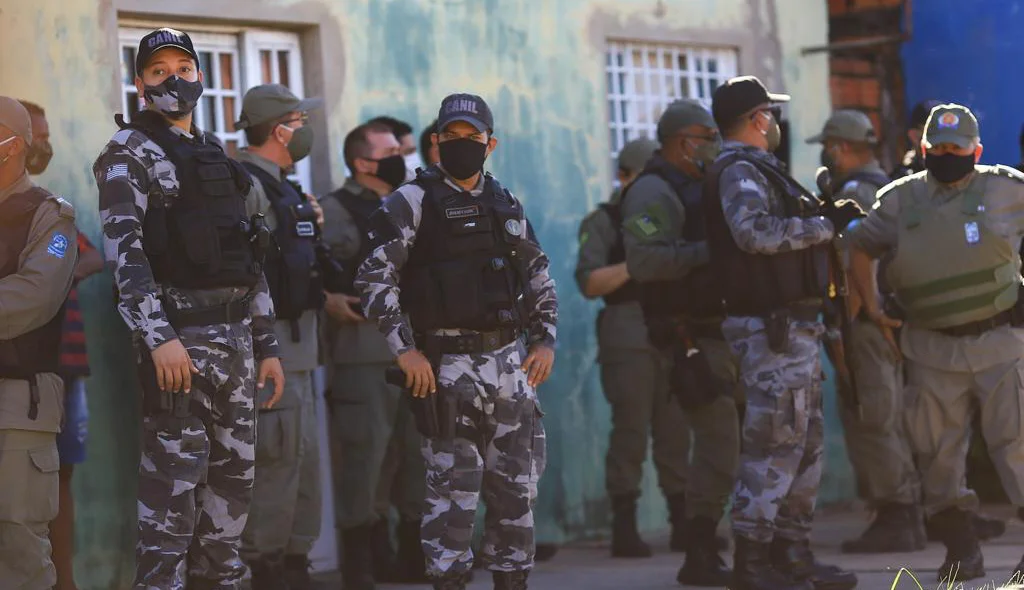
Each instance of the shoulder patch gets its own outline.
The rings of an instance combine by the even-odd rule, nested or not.
[[[631,233],[640,238],[649,238],[654,236],[662,231],[663,221],[661,212],[655,207],[651,207],[644,211],[636,214],[625,220],[624,224],[624,228]]]
[[[47,247],[47,252],[49,255],[59,259],[63,259],[67,252],[70,243],[68,238],[61,233],[55,232],[52,236]]]

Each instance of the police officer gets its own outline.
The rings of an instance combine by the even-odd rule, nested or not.
[[[919,483],[903,421],[903,368],[876,325],[862,313],[863,307],[858,297],[852,294],[849,314],[851,318],[849,341],[853,348],[847,351],[853,370],[862,412],[859,416],[846,404],[841,404],[840,415],[843,423],[848,455],[856,476],[859,493],[875,513],[874,520],[861,537],[842,543],[842,551],[850,553],[873,553],[906,552],[924,548],[925,540],[923,525],[918,509]],[[875,193],[889,182],[889,177],[881,168],[874,154],[877,136],[871,120],[863,113],[853,110],[839,110],[830,117],[819,134],[809,139],[808,143],[822,143],[821,162],[831,170],[838,199],[853,199],[867,212],[875,205]]]
[[[862,296],[867,315],[875,321],[895,351],[896,344],[891,331],[901,323],[885,314],[874,297],[877,279],[871,271],[872,259],[893,252],[887,275],[907,318],[899,340],[907,361],[909,433],[921,470],[925,509],[948,551],[938,577],[968,580],[984,576],[983,560],[971,511],[977,504],[977,496],[964,486],[968,433],[976,407],[981,407],[981,430],[1010,501],[1024,507],[1024,443],[1019,422],[1024,364],[1024,321],[1019,294],[1022,285],[1020,251],[1024,220],[1018,212],[1024,196],[1024,176],[1009,167],[975,165],[982,152],[977,120],[967,107],[945,103],[933,109],[927,121],[924,141],[926,170],[889,185],[880,196],[880,205],[851,232],[853,282]],[[1024,575],[1024,560],[1014,573]]]
[[[367,123],[352,130],[344,140],[345,163],[353,174],[342,187],[323,198],[325,221],[324,240],[346,271],[342,284],[331,288],[342,293],[340,301],[328,303],[330,339],[332,343],[332,370],[330,394],[332,437],[337,441],[335,507],[344,547],[343,577],[352,588],[372,588],[375,577],[381,582],[424,578],[424,561],[418,538],[424,498],[423,462],[418,452],[421,442],[400,389],[385,382],[385,372],[395,359],[377,327],[362,316],[354,280],[359,266],[372,249],[368,236],[370,216],[380,207],[381,199],[404,182],[406,169],[399,142],[389,127],[381,123]],[[400,519],[397,536],[403,567],[397,568],[392,554],[387,501],[380,507],[377,500],[384,486],[397,492]],[[382,468],[392,439],[396,446],[400,469],[382,473]],[[381,477],[399,480],[393,486]]]
[[[907,132],[909,147],[902,160],[900,166],[893,170],[891,177],[894,180],[925,170],[924,160],[921,142],[928,117],[933,108],[942,102],[935,100],[926,100],[918,103],[912,109],[909,128]]]
[[[622,232],[621,190],[637,177],[658,146],[655,140],[643,138],[626,143],[618,157],[618,178],[620,185],[607,202],[582,220],[579,232],[579,255],[576,270],[577,285],[586,298],[603,297],[606,305],[597,318],[602,387],[612,409],[612,428],[606,460],[606,486],[613,508],[612,557],[649,557],[653,553],[637,532],[636,509],[649,435],[653,438],[654,461],[661,486],[678,525],[685,519],[685,492],[690,436],[679,434],[687,428],[679,407],[669,396],[665,389],[667,378],[656,349],[650,344],[639,298],[639,287],[629,274]],[[673,529],[680,538],[681,526]]]
[[[242,555],[252,569],[252,590],[276,590],[286,586],[292,590],[310,587],[308,554],[320,531],[319,458],[313,377],[318,362],[318,341],[317,312],[324,300],[321,270],[317,267],[316,246],[319,207],[314,198],[308,198],[285,176],[288,169],[308,155],[313,143],[313,128],[306,126],[307,112],[322,105],[321,98],[300,100],[285,85],[259,85],[246,92],[236,129],[244,129],[248,146],[237,158],[253,177],[253,189],[246,200],[248,215],[265,214],[267,226],[274,232],[273,245],[264,269],[277,317],[274,325],[285,375],[284,393],[275,407],[258,411],[255,478],[250,516],[243,534]]]
[[[0,523],[0,578],[6,587],[30,590],[49,590],[57,581],[48,532],[49,523],[57,516],[59,462],[56,435],[62,426],[63,386],[57,374],[59,367],[63,305],[72,283],[77,254],[73,208],[67,201],[32,183],[25,164],[33,138],[29,113],[17,100],[0,95],[0,302],[0,400],[0,482],[0,503],[4,515]]]
[[[684,585],[723,586],[729,582],[729,573],[717,553],[715,531],[734,485],[739,449],[738,419],[735,394],[738,374],[720,327],[725,314],[709,263],[701,203],[702,178],[721,148],[721,136],[709,111],[695,99],[683,99],[670,104],[659,120],[657,130],[661,147],[648,162],[635,182],[624,190],[622,206],[625,255],[629,274],[638,282],[640,299],[652,344],[658,349],[657,367],[664,379],[656,395],[671,402],[661,412],[675,412],[679,422],[684,411],[693,432],[693,459],[686,489],[678,496],[669,496],[674,531],[685,529],[686,562],[677,579]],[[674,435],[681,438],[690,434],[676,424]]]
[[[421,537],[435,589],[464,590],[473,559],[470,547],[474,518],[481,493],[487,505],[482,556],[498,590],[524,590],[534,557],[533,507],[545,461],[545,435],[535,388],[548,379],[553,362],[558,304],[547,258],[535,240],[520,203],[482,168],[485,160],[497,144],[491,111],[480,96],[454,93],[442,101],[434,143],[438,143],[441,163],[419,174],[416,180],[387,196],[371,227],[379,244],[360,269],[356,283],[363,293],[363,307],[385,335],[419,407],[435,407],[438,426],[424,442],[423,453],[427,466],[427,505]]]
[[[710,259],[728,314],[721,328],[738,360],[746,404],[739,468],[732,515],[735,541],[734,590],[804,590],[814,587],[851,588],[857,584],[855,575],[815,561],[808,540],[821,475],[824,440],[819,357],[820,339],[825,330],[819,319],[826,291],[828,250],[836,226],[843,227],[862,213],[854,203],[828,209],[828,220],[809,207],[807,191],[788,175],[771,152],[779,145],[780,133],[776,108],[790,96],[770,94],[756,77],[737,77],[716,89],[713,100],[713,115],[726,140],[722,151],[705,178],[704,198]]]
[[[135,67],[135,86],[147,105],[129,125],[116,116],[120,128],[94,163],[107,260],[116,261],[114,272],[119,295],[118,310],[134,335],[144,396],[139,492],[139,523],[135,588],[238,587],[246,569],[238,554],[251,498],[254,463],[255,390],[272,380],[274,391],[268,406],[281,396],[284,381],[273,324],[273,305],[259,264],[269,236],[244,210],[252,180],[241,165],[227,157],[217,139],[193,126],[193,113],[203,89],[198,57],[188,34],[167,28],[152,31],[140,40]]]

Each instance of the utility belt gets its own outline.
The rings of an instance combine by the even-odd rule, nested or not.
[[[1024,310],[1021,309],[1021,302],[1018,298],[1018,302],[1010,309],[999,313],[987,319],[951,327],[934,330],[945,335],[958,338],[960,337],[979,336],[989,331],[1006,325],[1010,325],[1015,327],[1024,324]]]
[[[165,306],[165,312],[171,325],[176,328],[208,326],[212,325],[238,323],[244,321],[250,317],[249,309],[251,300],[248,296],[240,300],[231,301],[224,304],[200,308],[176,309],[170,306]]]
[[[523,334],[521,330],[512,328],[503,328],[498,330],[459,335],[448,335],[426,334],[418,336],[415,340],[420,343],[420,348],[427,353],[428,358],[432,355],[455,354],[477,354],[495,351],[508,345],[517,340]]]
[[[0,378],[4,379],[19,380],[27,381],[29,383],[30,399],[30,404],[27,417],[31,420],[36,420],[38,416],[38,410],[41,398],[38,383],[38,376],[41,372],[29,372],[19,367],[5,366],[0,366]]]

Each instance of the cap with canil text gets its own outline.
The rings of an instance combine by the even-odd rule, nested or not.
[[[480,132],[493,132],[493,117],[490,109],[485,101],[477,95],[460,93],[449,95],[442,101],[438,116],[437,131],[441,132],[450,124],[457,121],[462,121],[470,124]]]
[[[22,138],[26,144],[26,146],[32,144],[32,136],[31,119],[30,115],[23,105],[17,100],[6,96],[0,96],[0,125],[10,130],[14,135]]]
[[[942,104],[932,110],[926,124],[923,142],[927,148],[946,143],[953,144],[965,149],[973,147],[980,138],[979,124],[972,112],[966,107],[955,104]]]
[[[849,109],[836,111],[826,122],[821,132],[807,140],[807,144],[823,143],[828,139],[837,139],[860,143],[877,144],[878,138],[872,122],[867,115],[859,111]]]
[[[744,114],[763,104],[781,103],[790,101],[791,97],[785,94],[778,94],[770,93],[761,81],[753,76],[743,76],[730,79],[723,85],[716,89],[713,96],[712,111],[715,120],[720,128],[726,128]]]
[[[198,70],[200,61],[199,57],[188,34],[178,30],[169,28],[162,28],[153,31],[144,36],[140,41],[136,58],[135,67],[136,76],[141,76],[141,72],[157,52],[166,48],[177,48],[189,54],[195,61]]]
[[[671,102],[661,116],[657,125],[657,135],[660,142],[675,135],[687,127],[694,125],[701,125],[714,129],[718,129],[715,120],[703,104],[693,99],[685,98]]]
[[[279,84],[267,84],[253,87],[244,95],[240,119],[235,124],[236,129],[244,129],[256,126],[266,122],[278,120],[289,113],[296,112],[302,113],[322,106],[324,101],[320,98],[299,99],[286,86]]]
[[[626,170],[632,173],[641,171],[657,149],[659,148],[659,143],[653,139],[645,138],[640,138],[631,141],[626,144],[618,154],[617,163],[619,168]]]

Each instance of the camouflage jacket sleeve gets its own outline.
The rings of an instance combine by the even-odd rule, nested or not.
[[[720,178],[720,194],[725,220],[738,247],[745,252],[756,254],[772,254],[808,248],[814,245],[830,241],[834,233],[831,222],[822,217],[803,218],[799,217],[783,217],[783,204],[778,196],[774,194],[767,180],[754,165],[740,160],[724,169]]]
[[[105,259],[114,266],[114,276],[119,295],[118,311],[133,333],[152,349],[178,337],[168,320],[159,297],[160,293],[142,245],[143,221],[151,198],[162,198],[161,188],[146,152],[146,144],[153,145],[140,131],[122,130],[115,134],[95,163],[93,170],[99,190],[99,202]]]
[[[15,338],[43,326],[53,318],[63,304],[72,285],[73,274],[78,255],[77,243],[77,231],[74,224],[74,211],[71,205],[62,199],[51,197],[38,208],[33,218],[25,247],[19,255],[17,271],[0,279],[0,340],[7,340]]]
[[[687,213],[676,195],[665,181],[652,174],[640,178],[630,187],[622,202],[623,232],[628,270],[631,277],[638,281],[643,282],[679,279],[685,276],[693,269],[708,262],[709,252],[706,242],[687,243],[682,238],[682,231]]]
[[[610,253],[616,237],[616,231],[608,214],[602,209],[597,209],[588,215],[581,221],[578,236],[578,254],[577,263],[574,275],[579,290],[583,293],[590,274],[595,270],[607,266]]]
[[[533,308],[531,312],[530,322],[531,344],[538,342],[550,346],[554,346],[557,335],[558,303],[554,280],[550,276],[550,262],[547,256],[543,251],[532,230],[530,223],[526,220],[527,246],[523,249],[528,255],[528,268],[530,287],[533,297]]]
[[[414,348],[413,332],[407,318],[403,316],[399,302],[400,292],[399,283],[401,270],[407,261],[409,250],[413,245],[422,214],[423,190],[415,184],[406,184],[384,199],[380,209],[373,215],[371,231],[375,234],[376,245],[357,272],[355,287],[361,294],[362,306],[366,317],[376,322],[380,331],[384,335],[393,354],[398,356]]]

